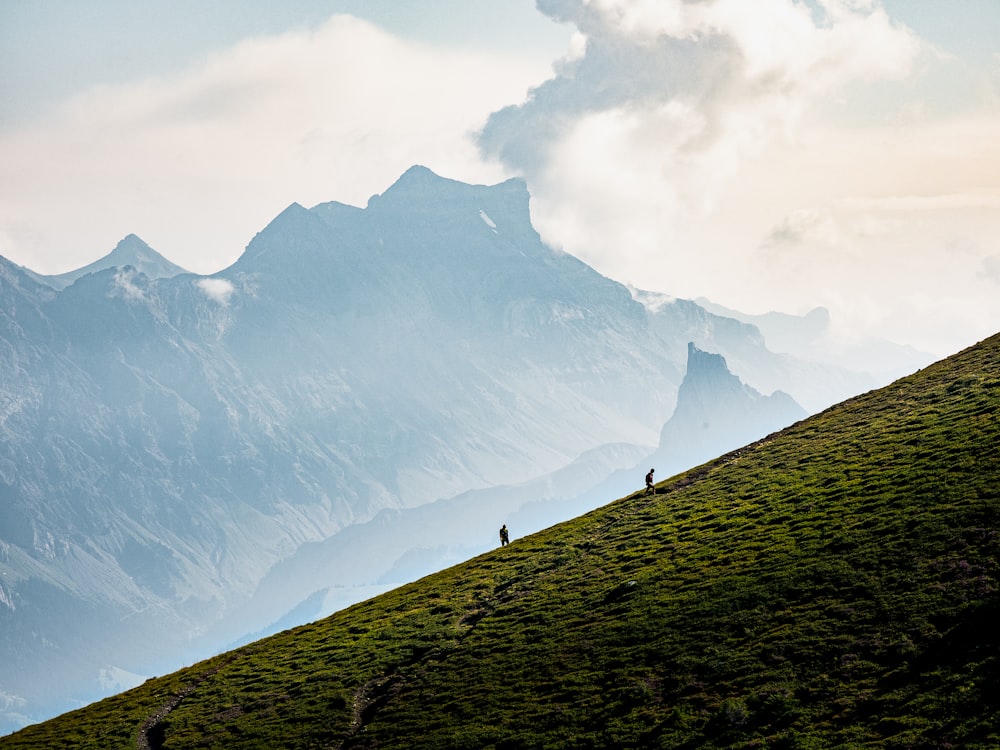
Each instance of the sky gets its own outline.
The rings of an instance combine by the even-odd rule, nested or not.
[[[0,0],[0,255],[42,274],[76,270],[108,253],[122,237],[133,232],[170,260],[196,273],[213,274],[234,262],[255,234],[292,201],[308,206],[332,200],[363,206],[415,163],[446,177],[483,185],[521,176],[530,190],[532,221],[545,241],[625,284],[684,298],[702,298],[749,313],[805,311],[826,305],[839,337],[880,336],[943,357],[1000,330],[1000,0],[537,0],[195,0]]]

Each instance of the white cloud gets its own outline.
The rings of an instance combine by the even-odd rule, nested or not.
[[[943,196],[892,196],[869,200],[851,199],[790,213],[772,227],[746,267],[745,277],[757,287],[769,286],[799,306],[822,303],[838,311],[834,321],[861,332],[874,332],[944,355],[1000,329],[1000,297],[996,288],[995,261],[1000,231],[1000,215],[989,195]]]
[[[841,244],[841,231],[829,211],[822,209],[797,209],[787,216],[769,233],[764,242],[764,248],[771,248],[790,245],[794,246],[805,245],[835,247]]]
[[[231,297],[235,290],[233,285],[229,280],[218,278],[204,278],[198,280],[196,283],[199,289],[208,297],[224,307],[228,306]]]
[[[549,62],[466,50],[437,49],[396,38],[367,23],[347,16],[336,16],[317,29],[245,41],[178,75],[94,90],[79,95],[48,120],[0,134],[0,233],[11,244],[0,252],[18,262],[41,258],[46,249],[60,248],[61,259],[33,269],[50,274],[73,269],[104,255],[124,233],[134,232],[173,261],[196,272],[211,273],[236,259],[255,232],[293,200],[308,205],[332,199],[363,204],[370,195],[383,190],[416,162],[458,179],[487,183],[508,176],[499,166],[482,161],[470,136],[495,108],[524,98],[528,87],[550,73]]]
[[[125,268],[117,269],[113,279],[114,281],[114,290],[121,294],[122,298],[130,302],[137,303],[143,303],[147,301],[146,292],[144,288],[136,284],[136,279],[140,275],[138,271],[130,266]]]
[[[496,112],[481,135],[482,148],[527,174],[538,209],[535,214],[548,239],[601,265],[602,254],[621,256],[620,247],[662,245],[663,239],[680,239],[691,216],[699,220],[717,211],[721,194],[747,161],[760,156],[772,143],[793,144],[803,113],[813,100],[860,78],[897,78],[910,69],[921,46],[909,31],[893,26],[882,10],[857,11],[843,3],[829,3],[827,23],[816,23],[807,5],[786,0],[692,2],[628,0],[543,0],[538,6],[558,19],[574,21],[588,38],[584,54],[557,67],[558,75],[533,90],[528,102]],[[595,233],[584,225],[596,215],[609,233]],[[577,245],[575,237],[592,239]]]
[[[497,111],[480,136],[483,150],[526,172],[533,197],[532,214],[543,237],[623,282],[689,297],[706,296],[753,313],[774,309],[803,312],[821,303],[864,333],[879,332],[942,354],[1000,324],[995,294],[983,281],[983,258],[1000,232],[995,209],[1000,190],[1000,113],[984,104],[978,112],[953,112],[926,98],[943,95],[935,77],[921,78],[941,57],[908,29],[892,21],[878,1],[826,0],[819,5],[789,0],[661,0],[540,0],[539,7],[555,18],[574,23],[588,40],[582,55],[558,65],[555,76],[532,91],[527,102]]]

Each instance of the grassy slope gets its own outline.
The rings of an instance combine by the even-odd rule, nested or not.
[[[655,497],[633,496],[339,613],[156,680],[124,694],[1,739],[0,748],[145,747],[156,748],[367,748],[806,747],[967,748],[1000,746],[997,627],[1000,493],[1000,342],[1000,336],[879,391],[860,396],[744,449],[664,482]]]

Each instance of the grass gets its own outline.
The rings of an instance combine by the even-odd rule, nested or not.
[[[635,495],[328,617],[151,681],[136,689],[0,739],[0,748],[609,748],[987,748],[1000,746],[997,615],[1000,496],[1000,335],[884,389],[857,397],[744,449],[660,483],[657,496]]]

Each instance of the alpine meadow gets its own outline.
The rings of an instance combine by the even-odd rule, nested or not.
[[[998,691],[998,517],[1000,513],[1000,339],[998,335],[879,390],[857,396],[734,452],[658,483],[655,496],[637,493],[525,538],[512,534],[510,544],[311,623],[211,658],[123,693],[0,739],[0,748],[628,748],[987,748],[1000,746]]]

